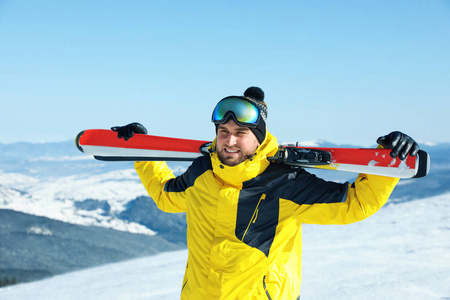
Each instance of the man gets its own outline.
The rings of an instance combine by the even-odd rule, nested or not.
[[[196,159],[183,175],[175,177],[164,162],[136,162],[135,167],[144,186],[159,208],[166,212],[186,212],[187,224],[187,244],[189,251],[185,275],[182,286],[181,299],[298,299],[300,294],[301,272],[301,231],[303,223],[318,224],[347,224],[362,220],[373,214],[384,205],[399,179],[372,175],[359,174],[355,182],[342,184],[324,181],[302,169],[269,162],[266,158],[274,155],[278,148],[278,141],[266,129],[267,107],[264,101],[264,93],[260,88],[252,87],[246,90],[243,96],[233,96],[222,99],[215,107],[212,118],[217,134],[210,148],[210,155]],[[416,155],[419,148],[413,139],[399,132],[394,132],[378,139],[382,147],[393,149],[390,155],[404,159],[408,154]],[[111,128],[118,132],[118,137],[128,139],[135,133],[147,133],[146,129],[137,122],[125,126]]]

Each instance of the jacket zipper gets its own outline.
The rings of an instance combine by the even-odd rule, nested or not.
[[[264,276],[263,279],[263,287],[267,297],[269,300],[273,300],[272,299],[266,285],[265,278],[266,280],[266,276]]]
[[[255,209],[248,225],[245,231],[241,240],[242,241],[243,241],[252,223],[255,223],[258,216],[258,213],[261,202],[266,198],[266,194],[262,194]]]

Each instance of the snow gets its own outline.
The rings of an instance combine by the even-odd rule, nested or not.
[[[450,194],[444,194],[439,196],[407,202],[387,205],[373,216],[362,222],[343,226],[331,226],[305,225],[303,231],[303,265],[302,300],[321,300],[326,299],[343,300],[412,299],[441,300],[450,299]],[[119,300],[148,299],[179,299],[182,281],[186,262],[187,250],[183,250],[99,267],[61,275],[41,281],[0,288],[0,300],[23,300],[27,299],[40,300],[78,299],[89,300],[115,299]]]
[[[76,175],[46,178],[33,177],[17,173],[5,173],[0,171],[0,209],[10,209],[75,224],[89,226],[97,226],[135,233],[154,235],[155,232],[139,224],[126,222],[116,217],[124,210],[128,202],[140,196],[148,196],[134,169],[125,169],[94,175]],[[107,201],[111,208],[111,214],[105,215],[102,210],[89,211],[78,209],[74,205],[76,201],[83,201],[87,199],[93,199],[101,201]]]
[[[187,257],[187,250],[163,253],[147,258],[141,258],[129,261],[78,271],[31,283],[8,287],[0,289],[0,299],[5,300],[31,299],[36,300],[77,300],[81,299],[85,300],[92,299],[100,300],[121,299],[174,299],[179,298],[180,285]]]
[[[440,144],[435,142],[429,141],[419,141],[419,143],[418,141],[419,145],[423,145],[432,147],[435,146],[436,146]]]
[[[28,234],[46,235],[53,235],[53,233],[50,229],[43,227],[31,226],[27,231]]]
[[[363,222],[342,226],[305,226],[304,233],[303,276],[302,299],[443,299],[450,298],[450,193],[435,197],[397,204],[389,204],[376,214]],[[334,297],[330,290],[337,294],[338,298]],[[325,283],[326,289],[319,289]]]
[[[46,162],[61,161],[88,161],[92,160],[92,158],[88,156],[84,155],[79,155],[81,156],[68,156],[56,157],[46,156],[34,158],[30,159],[30,162],[42,161]]]

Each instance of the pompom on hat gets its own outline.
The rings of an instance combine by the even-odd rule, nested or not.
[[[251,101],[254,105],[260,109],[261,115],[265,122],[267,119],[268,111],[266,103],[264,101],[265,94],[261,88],[252,86],[252,87],[247,88],[245,92],[244,93],[244,97]]]

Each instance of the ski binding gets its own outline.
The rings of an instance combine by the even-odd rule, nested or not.
[[[331,160],[332,154],[328,151],[313,149],[301,148],[285,146],[280,146],[277,152],[274,157],[269,157],[268,160],[273,162],[286,164],[292,166],[318,165],[327,165],[331,164]]]

